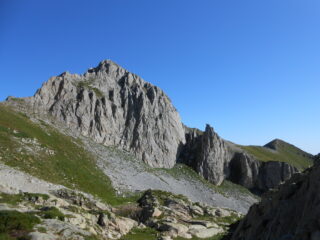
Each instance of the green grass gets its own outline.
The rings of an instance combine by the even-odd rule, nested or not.
[[[43,233],[47,233],[47,229],[44,227],[38,227],[37,230],[38,232]]]
[[[214,236],[209,238],[200,238],[194,237],[189,240],[220,240],[226,235],[224,234],[218,234]],[[174,240],[185,240],[187,239],[180,237],[176,237],[178,238],[174,238]]]
[[[38,213],[37,214],[43,218],[46,219],[57,219],[61,221],[64,221],[66,216],[56,208],[54,207],[45,207],[39,210],[41,211]]]
[[[91,85],[94,81],[93,78],[92,80],[82,81],[78,82],[77,87],[81,88],[85,88],[90,90],[94,92],[95,92],[96,96],[99,98],[103,97],[104,96],[103,92],[96,88],[91,86]]]
[[[157,240],[160,235],[156,230],[150,228],[146,228],[144,229],[134,229],[129,233],[121,238],[120,240]],[[225,235],[223,234],[219,234],[215,236],[210,238],[202,239],[195,237],[194,237],[190,240],[220,240]],[[185,238],[177,237],[178,238],[174,238],[174,240],[185,240]]]
[[[34,202],[41,198],[45,200],[49,200],[49,196],[45,194],[32,193],[28,193],[12,194],[0,193],[0,203],[6,203],[14,206],[16,205],[24,200]]]
[[[23,213],[16,211],[0,211],[0,239],[27,239],[27,234],[33,229],[34,225],[39,224],[41,220],[32,214],[28,213]]]
[[[250,154],[254,156],[257,160],[265,162],[272,161],[286,162],[300,170],[306,169],[307,168],[313,165],[313,160],[304,153],[304,152],[290,144],[282,144],[276,151],[274,150],[269,149],[265,147],[257,146],[240,146],[241,148]]]
[[[139,229],[136,228],[136,229],[131,230],[130,233],[129,233],[121,238],[120,240],[157,240],[159,235],[159,233],[155,230],[151,228]]]
[[[19,169],[32,175],[53,183],[63,185],[67,187],[89,193],[112,205],[116,205],[137,200],[138,196],[132,196],[128,198],[117,197],[110,180],[101,170],[97,168],[94,157],[83,149],[79,140],[63,135],[47,125],[42,127],[34,123],[22,115],[0,104],[0,153],[1,161],[10,166]],[[20,146],[17,140],[14,132],[33,138],[37,139],[41,146],[51,149],[55,151],[55,155],[49,155],[45,153],[38,154],[34,154],[26,152],[18,152],[17,150]]]

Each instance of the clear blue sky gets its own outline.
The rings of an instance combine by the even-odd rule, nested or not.
[[[249,144],[262,145],[275,138],[280,138],[292,143],[312,153],[320,152],[320,0],[270,0],[266,1],[252,0],[134,0],[75,1],[71,0],[0,0],[0,60],[1,82],[0,101],[9,95],[18,96],[30,96],[51,76],[59,74],[66,70],[75,73],[83,73],[87,68],[95,66],[103,59],[111,59],[124,67],[165,90],[177,108],[185,124],[203,129],[206,123],[210,123],[222,137],[240,144]]]

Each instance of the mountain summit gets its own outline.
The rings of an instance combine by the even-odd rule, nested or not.
[[[97,67],[89,69],[85,74],[81,75],[67,73],[50,79],[37,92],[34,97],[28,99],[35,111],[41,114],[50,114],[60,121],[64,122],[70,128],[80,132],[85,136],[93,138],[96,142],[119,147],[133,153],[145,162],[154,167],[161,167],[170,168],[174,166],[180,145],[184,144],[185,139],[183,127],[178,113],[164,92],[156,86],[146,82],[136,75],[129,72],[110,60],[101,61]]]

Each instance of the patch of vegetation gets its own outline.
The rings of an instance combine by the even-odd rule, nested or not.
[[[309,157],[301,150],[289,144],[283,144],[276,150],[272,150],[268,148],[259,146],[238,146],[240,147],[247,152],[253,156],[258,160],[264,162],[273,161],[286,162],[300,170],[303,170],[313,165],[313,160]]]
[[[25,100],[21,98],[11,97],[10,96],[10,100],[16,102],[23,103],[24,101]]]
[[[48,200],[49,199],[49,195],[45,194],[35,193],[30,193],[26,192],[21,194],[24,199],[30,201],[34,201],[32,202],[39,200],[40,198],[44,200]]]
[[[41,198],[48,201],[49,197],[47,194],[30,193],[26,193],[12,194],[0,193],[0,203],[6,203],[15,206],[19,203],[23,201],[23,200],[28,201],[35,202],[39,200]]]
[[[22,201],[22,195],[20,194],[12,194],[0,193],[0,203],[4,203],[9,204],[15,206]]]
[[[89,236],[83,236],[84,238],[84,240],[99,240],[99,238],[95,235],[91,235]]]
[[[57,219],[61,221],[64,221],[66,216],[56,208],[54,207],[45,207],[40,209],[42,210],[38,213],[36,213],[42,217],[42,218],[49,219]]]
[[[131,229],[130,233],[129,233],[121,238],[120,240],[157,240],[159,236],[159,233],[155,230],[151,228],[147,228],[141,229],[136,228],[132,230]]]
[[[179,194],[173,194],[173,193],[160,190],[147,190],[152,192],[152,195],[156,197],[161,205],[165,205],[164,204],[167,199],[172,199],[179,200],[179,199],[187,202],[189,201],[188,198],[183,195]]]
[[[200,238],[194,237],[190,239],[192,240],[222,240],[225,235],[226,234],[218,234],[214,236],[209,238]],[[173,239],[175,240],[186,240],[186,238],[178,237],[176,238]]]
[[[220,224],[222,223],[230,225],[242,219],[240,218],[242,217],[238,217],[238,215],[234,213],[233,213],[229,216],[217,218],[217,223]]]
[[[96,96],[99,98],[103,97],[104,95],[102,91],[101,91],[97,88],[91,86],[92,83],[93,85],[94,79],[89,79],[91,80],[82,81],[78,82],[77,85],[78,88],[85,88],[90,90],[94,92],[95,92]]]
[[[41,233],[46,233],[47,231],[48,230],[44,227],[39,227],[38,226],[37,231]]]
[[[113,205],[117,205],[137,200],[139,196],[133,195],[126,198],[117,196],[109,178],[96,166],[95,158],[81,147],[81,142],[68,136],[62,134],[50,127],[44,129],[27,118],[0,104],[0,153],[1,161],[7,165],[21,170],[39,178],[55,184],[60,184],[73,189],[77,189],[81,191],[89,193],[105,202]],[[49,155],[45,153],[41,154],[22,153],[15,150],[21,147],[21,143],[13,138],[13,133],[11,129],[16,129],[16,131],[25,133],[32,138],[36,138],[39,144],[55,151],[55,155]]]
[[[131,204],[126,204],[118,207],[115,212],[118,216],[127,217],[125,218],[130,218],[138,220],[140,216],[142,209],[143,208],[139,207],[137,203],[129,203]]]
[[[0,239],[28,239],[27,234],[33,229],[34,225],[38,224],[40,223],[40,219],[32,214],[30,213],[23,213],[16,211],[0,211]]]

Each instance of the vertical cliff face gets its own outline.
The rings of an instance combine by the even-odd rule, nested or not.
[[[182,153],[180,157],[182,162],[183,162],[190,166],[202,176],[213,184],[220,185],[229,173],[228,164],[231,158],[232,153],[227,144],[222,138],[220,138],[210,125],[207,125],[205,131],[203,132],[197,129],[186,128],[186,143],[183,149]]]
[[[207,125],[204,133],[201,138],[201,147],[199,156],[197,160],[197,172],[209,181],[219,186],[223,181],[228,173],[228,163],[230,160],[230,152],[224,140],[219,137],[217,133],[216,134],[211,126]]]
[[[319,221],[320,215],[320,196],[319,192],[320,184],[320,166],[319,165],[307,170],[305,172],[296,174],[284,184],[280,185],[278,189],[267,193],[262,197],[262,201],[258,204],[253,205],[250,209],[248,214],[240,223],[233,235],[232,240],[254,240],[258,239],[265,240],[269,240],[273,239],[278,240],[316,240],[320,239],[320,225]]]
[[[61,122],[65,123],[69,127],[76,130],[100,143],[118,146],[133,153],[151,166],[169,168],[174,166],[181,147],[185,141],[184,130],[178,113],[164,92],[157,87],[146,82],[136,75],[130,73],[113,62],[108,60],[102,62],[95,68],[90,69],[83,75],[65,73],[46,82],[29,101],[33,106],[35,112],[41,114],[49,113]]]
[[[259,192],[264,192],[271,188],[275,187],[292,176],[297,170],[297,169],[284,162],[276,162],[272,161],[268,162],[261,162],[234,145],[220,138],[218,134],[214,132],[213,128],[207,125],[205,131],[203,132],[197,129],[193,129],[185,127],[186,135],[186,143],[180,156],[180,160],[191,167],[207,180],[214,184],[219,185],[226,179],[230,180],[247,188]]]
[[[267,162],[262,162],[258,161],[251,156],[243,152],[238,152],[234,154],[229,166],[230,172],[228,179],[235,183],[237,183],[249,189],[259,192],[264,192],[268,190],[277,186],[291,177],[295,173],[299,171],[296,168],[286,163],[282,162],[277,162],[273,161]]]

